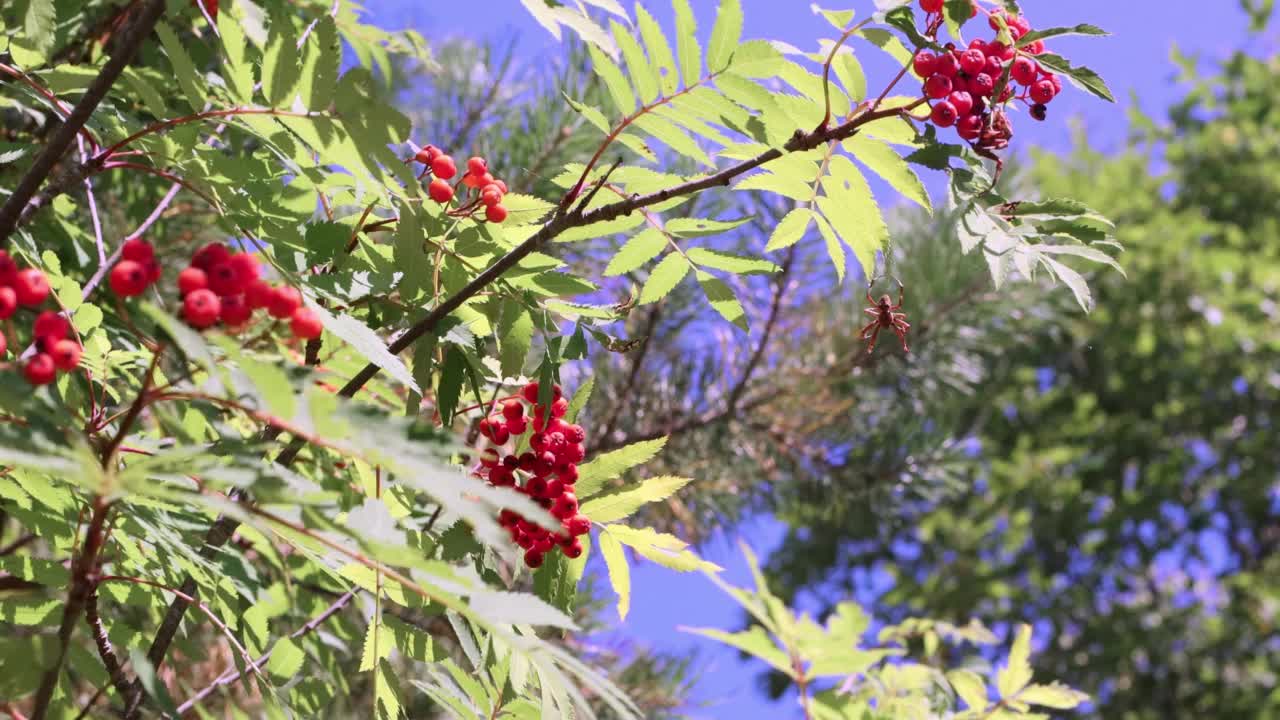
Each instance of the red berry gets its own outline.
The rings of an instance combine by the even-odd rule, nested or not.
[[[955,108],[958,115],[962,117],[969,114],[974,106],[974,102],[970,93],[965,91],[952,92],[948,97],[948,100]]]
[[[557,469],[557,476],[567,487],[575,484],[579,476],[577,466],[569,463]]]
[[[3,333],[4,332],[0,332],[0,356],[6,355],[7,350],[7,341]]]
[[[109,285],[116,294],[122,297],[131,297],[141,294],[148,286],[149,275],[146,268],[140,263],[130,260],[121,260],[113,267],[109,276]]]
[[[547,482],[544,477],[534,476],[525,483],[525,489],[530,495],[536,498],[540,498],[545,494],[547,487]]]
[[[499,179],[495,179],[493,184],[497,186],[504,195],[508,193],[509,191],[507,184],[503,181]]]
[[[478,176],[483,176],[488,170],[486,159],[476,156],[468,159],[467,163],[468,173]]]
[[[544,553],[530,548],[524,555],[524,561],[527,566],[534,569],[538,568],[544,563]]]
[[[583,553],[584,549],[582,544],[579,540],[575,539],[568,543],[561,545],[562,552],[567,557],[571,559],[578,559]]]
[[[225,326],[235,328],[245,325],[251,319],[253,310],[242,295],[232,295],[221,298],[220,319]]]
[[[243,291],[247,281],[243,282],[241,277],[234,265],[229,260],[210,267],[207,272],[208,288],[221,297],[239,294]]]
[[[527,384],[522,388],[521,395],[528,403],[535,403],[537,402],[540,389],[538,382],[534,381]]]
[[[1030,96],[1035,103],[1045,105],[1054,99],[1057,93],[1055,86],[1051,80],[1046,79],[1038,82],[1033,85],[1030,90]]]
[[[420,163],[428,166],[434,159],[440,155],[440,150],[431,144],[428,144],[421,148],[415,155],[415,159]]]
[[[952,80],[944,75],[938,74],[934,74],[925,81],[924,88],[925,94],[932,99],[937,99],[944,98],[952,92]]]
[[[273,288],[267,306],[268,312],[273,317],[279,319],[291,318],[295,311],[302,306],[302,297],[300,291],[290,286],[284,285]]]
[[[1049,80],[1053,84],[1055,97],[1062,92],[1063,88],[1061,77],[1055,74],[1044,72],[1045,79]]]
[[[1017,50],[1011,46],[1006,45],[997,41],[994,41],[987,46],[986,54],[990,57],[995,57],[1003,61],[1008,61],[1014,59]]]
[[[490,184],[481,192],[481,200],[487,207],[491,207],[500,204],[503,198],[502,193],[498,190],[496,185]]]
[[[496,445],[505,445],[510,439],[511,434],[509,428],[504,424],[495,424],[493,431],[493,440]]]
[[[508,216],[508,212],[505,207],[500,204],[495,204],[486,207],[486,218],[489,222],[498,223],[503,223]]]
[[[954,78],[960,71],[960,64],[956,53],[944,53],[936,57],[934,71],[935,73],[949,78]]]
[[[12,316],[16,312],[18,305],[17,295],[13,288],[5,286],[0,286],[0,319],[6,319]]]
[[[1028,86],[1033,84],[1038,76],[1039,72],[1039,67],[1035,60],[1025,56],[1019,56],[1013,61],[1010,73],[1012,78],[1021,85]]]
[[[520,459],[513,455],[508,455],[503,458],[502,464],[509,469],[514,470],[520,467]]]
[[[944,0],[920,0],[920,7],[927,13],[936,13],[941,12],[944,4]]]
[[[184,269],[179,273],[178,280],[178,285],[180,293],[184,297],[188,294],[196,290],[208,288],[209,283],[208,276],[204,271],[196,267],[189,267]]]
[[[970,79],[970,92],[979,97],[988,97],[993,94],[995,86],[995,80],[989,75],[985,73],[981,73]]]
[[[46,276],[40,270],[29,268],[18,272],[13,281],[13,288],[16,294],[19,304],[26,306],[33,306],[38,305],[46,299],[50,292],[50,286]]]
[[[63,371],[72,371],[78,367],[82,353],[82,349],[79,343],[71,339],[62,339],[53,344],[51,355],[56,368]]]
[[[932,106],[931,119],[938,127],[950,127],[957,121],[957,112],[955,106],[949,102],[944,100],[939,102]]]
[[[447,155],[440,155],[431,161],[431,166],[432,172],[437,179],[449,180],[456,175],[457,169],[453,159]]]
[[[477,425],[478,431],[481,435],[492,440],[492,422],[487,418],[482,418]]]
[[[444,204],[450,202],[454,195],[454,191],[448,182],[436,177],[428,186],[428,194],[430,198],[438,203]]]
[[[571,443],[580,443],[584,442],[586,436],[585,431],[580,425],[574,424],[568,426],[566,432],[564,433],[567,441]]]
[[[981,50],[975,49],[969,49],[960,54],[960,60],[961,67],[964,72],[974,75],[984,70],[987,63],[987,57]]]
[[[1004,71],[1004,66],[1003,61],[993,56],[989,56],[985,67],[982,71],[994,78],[998,78],[1002,76]]]
[[[937,59],[935,55],[927,51],[921,51],[914,56],[913,61],[913,69],[916,75],[922,78],[927,78],[936,72]]]
[[[513,526],[517,524],[519,520],[519,515],[510,509],[503,509],[499,514],[499,522],[502,526],[507,527]]]
[[[1028,53],[1034,55],[1039,55],[1044,53],[1045,49],[1045,44],[1043,40],[1035,40],[1028,44],[1022,48]]]
[[[960,119],[956,125],[958,135],[963,139],[971,141],[977,138],[981,135],[983,124],[982,116],[977,115],[969,115]]]
[[[500,461],[499,458],[499,454],[494,448],[486,448],[481,454],[479,460],[481,466],[488,468],[492,468],[497,467]]]
[[[267,307],[270,303],[273,292],[273,288],[267,283],[261,280],[255,280],[248,285],[245,292],[245,299],[247,304],[253,309],[263,308]]]
[[[503,402],[501,412],[508,422],[511,422],[523,418],[524,414],[524,409],[522,404],[517,400],[512,399]]]
[[[519,436],[524,434],[528,428],[528,424],[524,418],[519,418],[519,419],[508,421],[508,427],[512,436]]]
[[[154,259],[154,249],[150,243],[139,238],[132,238],[125,241],[121,248],[121,254],[123,259],[130,260],[141,263],[145,263]]]
[[[290,328],[293,335],[298,338],[305,339],[313,339],[321,336],[323,329],[323,323],[320,317],[310,309],[305,307],[299,307],[292,315],[290,319]]]
[[[6,286],[11,284],[18,271],[18,267],[16,263],[6,251],[0,249],[0,286]]]
[[[561,517],[561,512],[565,518],[574,516],[577,512],[578,506],[578,501],[575,495],[571,492],[563,492],[555,501],[553,505],[553,512],[557,517]]]
[[[241,252],[231,256],[228,262],[234,268],[241,279],[243,286],[246,286],[260,277],[260,265],[257,259],[253,254]]]
[[[567,444],[562,457],[570,463],[577,463],[582,461],[585,457],[585,446],[581,443]]]
[[[23,368],[23,374],[28,383],[34,386],[42,386],[50,383],[55,379],[56,371],[55,361],[49,354],[39,353],[32,357]]]
[[[568,520],[565,525],[570,534],[574,536],[579,536],[587,534],[590,530],[591,524],[589,519],[581,515],[576,515]]]
[[[148,283],[152,284],[160,280],[162,273],[162,269],[159,263],[154,259],[143,262],[143,264],[147,274]]]
[[[68,337],[71,331],[71,325],[67,318],[54,311],[42,311],[33,322],[32,331],[33,338],[44,340],[49,344]]]
[[[217,322],[221,311],[221,302],[217,295],[208,289],[200,289],[188,294],[184,300],[183,309],[184,317],[189,324],[197,328],[208,328]]]
[[[215,242],[206,245],[198,250],[193,256],[190,264],[203,270],[207,271],[214,266],[228,260],[231,255],[230,250],[223,244],[219,242]]]

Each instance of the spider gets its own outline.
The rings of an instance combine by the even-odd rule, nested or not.
[[[861,329],[860,335],[862,340],[869,340],[867,351],[868,355],[873,352],[880,330],[891,327],[901,341],[903,350],[906,354],[910,352],[907,342],[906,335],[911,326],[906,320],[906,314],[901,312],[894,312],[902,308],[905,289],[900,281],[898,283],[900,292],[897,304],[893,304],[890,295],[886,294],[881,296],[878,302],[872,299],[871,292],[872,283],[867,286],[866,299],[872,305],[863,311],[875,318]]]

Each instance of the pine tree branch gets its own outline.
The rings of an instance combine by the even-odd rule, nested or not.
[[[143,42],[151,33],[166,7],[166,0],[147,0],[139,12],[117,52],[108,60],[64,122],[55,132],[0,210],[0,248],[4,247],[21,220],[28,217],[49,200],[35,198],[36,193],[68,150],[72,142],[130,62]]]

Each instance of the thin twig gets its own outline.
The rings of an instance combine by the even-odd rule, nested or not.
[[[165,10],[167,0],[147,0],[138,12],[132,26],[114,54],[94,79],[63,124],[57,129],[0,210],[0,248],[4,248],[32,199],[69,148],[72,141],[81,130],[150,33]]]

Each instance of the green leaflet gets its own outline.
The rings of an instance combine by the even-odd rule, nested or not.
[[[808,208],[794,208],[783,218],[775,228],[765,248],[765,252],[788,248],[803,239],[814,219],[814,212]]]
[[[687,0],[673,0],[676,27],[677,49],[684,85],[694,85],[702,79],[702,69],[701,60],[702,52],[697,39],[697,26],[694,16]]]
[[[629,568],[624,551],[620,543],[610,532],[610,528],[605,528],[598,535],[598,542],[601,554],[605,562],[610,582],[613,589],[618,598],[617,608],[620,619],[625,620],[630,608],[630,590],[631,586]]]
[[[323,14],[314,28],[306,47],[307,62],[304,77],[308,79],[301,89],[306,106],[312,111],[322,111],[328,109],[333,101],[342,59],[342,46],[334,19],[329,14]]]
[[[922,182],[906,161],[886,144],[860,135],[856,135],[842,142],[843,147],[857,159],[905,197],[932,214],[932,206],[927,192]]]
[[[323,322],[326,330],[344,341],[371,363],[383,370],[392,378],[420,394],[421,389],[402,360],[388,350],[385,342],[381,337],[362,322],[347,314],[333,315],[324,308],[309,302],[308,306]]]
[[[649,104],[659,96],[659,84],[656,71],[649,63],[642,48],[629,31],[616,20],[611,20],[611,32],[621,51],[630,77],[642,103]]]
[[[576,493],[581,501],[599,492],[609,480],[619,477],[623,472],[646,462],[655,456],[666,445],[666,437],[638,442],[616,450],[599,455],[579,467],[579,478],[576,486]]]
[[[496,334],[501,347],[500,361],[501,371],[504,377],[518,377],[531,350],[534,327],[533,320],[528,310],[518,303],[508,301],[503,303],[501,315]]]
[[[594,522],[603,523],[613,522],[628,517],[645,504],[660,501],[669,497],[689,483],[691,479],[673,476],[661,476],[646,480],[637,485],[611,493],[596,496],[582,504],[580,512]]]
[[[668,239],[661,231],[655,228],[648,228],[629,239],[619,250],[609,262],[604,272],[604,276],[611,277],[627,273],[639,268],[657,256],[668,244]]]
[[[675,124],[654,114],[647,113],[636,118],[632,125],[639,128],[669,147],[670,149],[707,167],[714,168],[714,164],[706,152],[699,147],[697,143]]]
[[[712,275],[699,269],[695,274],[696,278],[708,301],[716,312],[743,331],[750,331],[744,308],[734,292],[726,283]]]
[[[660,87],[661,95],[668,96],[673,94],[680,88],[680,78],[674,57],[670,46],[660,27],[645,7],[637,3],[636,8],[637,23]]]
[[[1001,697],[1006,698],[1014,697],[1031,682],[1032,670],[1030,662],[1030,648],[1031,630],[1030,625],[1019,625],[1016,633],[1014,642],[1005,666],[997,673],[997,687]]]
[[[665,230],[676,237],[688,239],[716,235],[738,228],[750,222],[752,218],[745,218],[728,221],[692,218],[675,218],[666,223]]]
[[[957,695],[965,704],[970,711],[982,711],[987,707],[988,703],[986,684],[980,675],[970,670],[959,669],[951,671],[946,674],[947,679],[951,684]]]
[[[1066,75],[1071,82],[1078,87],[1104,100],[1114,103],[1115,99],[1105,81],[1094,71],[1086,67],[1072,65],[1066,58],[1050,53],[1044,53],[1035,58],[1045,67]]]
[[[636,109],[636,99],[627,80],[618,66],[606,55],[594,46],[588,48],[594,70],[604,83],[615,106],[623,117],[629,115]]]
[[[609,524],[600,534],[602,538],[607,535],[626,545],[643,557],[667,568],[681,572],[690,572],[696,570],[713,573],[720,571],[721,567],[702,559],[688,549],[689,544],[670,534],[657,532],[651,528],[637,529],[618,524]]]
[[[712,268],[739,275],[770,274],[777,272],[780,268],[775,264],[766,260],[740,256],[726,252],[699,247],[687,250],[687,255],[690,261],[697,265]]]
[[[643,305],[657,302],[670,293],[691,270],[690,262],[678,252],[673,251],[666,256],[654,268],[642,289],[638,302]]]
[[[825,195],[817,200],[818,207],[839,236],[853,251],[865,274],[870,275],[874,269],[876,253],[884,247],[888,239],[888,229],[869,187],[861,174],[849,159],[841,155],[836,155],[831,158],[829,175],[821,181]]]
[[[166,22],[159,22],[155,29],[173,68],[175,78],[185,97],[190,108],[199,113],[204,107],[205,91],[194,64],[181,42]]]
[[[843,282],[847,267],[847,261],[845,251],[829,222],[821,215],[814,215],[816,224],[823,239],[829,256],[836,271],[839,282]]]
[[[716,19],[709,42],[707,53],[707,66],[713,72],[720,72],[727,68],[732,60],[742,34],[744,19],[740,0],[721,0],[716,15]]]
[[[272,648],[271,655],[266,665],[267,672],[279,682],[284,682],[293,678],[301,668],[306,658],[305,654],[289,637],[283,637],[278,640]]]
[[[254,90],[254,78],[253,67],[246,57],[246,39],[239,22],[231,12],[220,14],[218,24],[224,53],[223,76],[232,92],[236,101],[243,103],[251,102]]]
[[[786,653],[778,648],[773,640],[761,626],[755,624],[749,630],[733,633],[711,628],[697,628],[685,627],[680,629],[684,632],[704,636],[735,648],[751,656],[762,660],[788,676],[792,676],[794,669]]]

